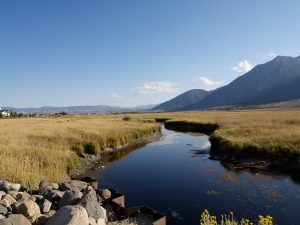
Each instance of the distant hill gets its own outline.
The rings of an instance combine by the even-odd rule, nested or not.
[[[36,108],[21,108],[3,107],[4,109],[12,111],[27,114],[53,114],[57,113],[64,112],[68,114],[103,114],[114,113],[139,112],[143,112],[148,110],[151,109],[157,105],[151,105],[139,106],[130,108],[128,107],[107,106],[101,105],[97,105],[99,106],[76,106],[56,107],[48,106]]]
[[[153,110],[158,111],[175,111],[182,107],[186,107],[193,104],[198,102],[209,95],[211,92],[205,90],[199,89],[195,89],[188,91],[172,99],[157,106],[153,108]]]
[[[237,107],[260,105],[278,102],[291,101],[291,100],[300,99],[300,57],[295,57],[278,56],[273,60],[264,64],[258,65],[247,73],[239,77],[229,84],[216,90],[199,101],[189,105],[177,105],[177,110],[191,110],[212,108],[228,106],[239,106]]]

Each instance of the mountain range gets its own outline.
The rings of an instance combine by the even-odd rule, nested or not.
[[[275,59],[264,64],[257,65],[250,71],[236,79],[227,85],[219,88],[213,91],[207,91],[199,89],[188,91],[170,100],[155,107],[154,110],[161,111],[178,111],[203,109],[229,107],[247,107],[294,100],[300,99],[300,56],[298,57],[277,56]]]
[[[133,107],[131,108],[127,107],[107,106],[103,105],[93,106],[75,106],[57,107],[47,106],[36,108],[20,108],[4,107],[2,108],[10,111],[22,113],[27,114],[52,114],[59,113],[63,112],[69,114],[103,114],[116,113],[137,112],[144,112],[149,110],[156,106],[156,105],[152,104],[154,105],[148,105]]]

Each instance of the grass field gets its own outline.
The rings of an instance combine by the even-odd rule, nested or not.
[[[84,152],[91,153],[98,153],[102,150],[108,147],[114,148],[128,144],[133,140],[153,133],[159,131],[159,124],[136,121],[126,121],[122,120],[122,116],[69,116],[67,117],[33,118],[5,119],[0,119],[0,179],[4,179],[21,183],[27,186],[33,185],[43,179],[53,182],[61,181],[65,179],[70,171],[78,167],[79,155]]]
[[[261,151],[270,156],[281,154],[300,156],[300,110],[260,110],[238,111],[220,111],[142,114],[95,116],[72,116],[37,118],[0,119],[0,178],[22,183],[27,186],[32,185],[43,179],[53,182],[64,180],[69,172],[78,167],[79,155],[83,153],[98,153],[108,147],[114,148],[128,144],[133,140],[149,135],[159,130],[159,124],[153,123],[153,119],[162,118],[180,121],[188,121],[196,124],[209,123],[218,125],[219,129],[211,134],[211,138],[221,139],[225,148],[229,148],[241,152],[246,150]]]

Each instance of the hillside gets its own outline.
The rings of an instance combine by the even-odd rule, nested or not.
[[[176,97],[153,108],[153,110],[158,111],[175,111],[182,107],[185,107],[198,102],[209,95],[211,92],[205,90],[199,89],[195,89],[188,91]]]
[[[239,77],[229,84],[216,90],[206,97],[196,103],[186,106],[182,105],[178,105],[180,110],[191,110],[227,106],[250,106],[295,100],[300,98],[300,57],[292,57],[278,56],[273,60],[264,64],[258,65],[247,73]]]

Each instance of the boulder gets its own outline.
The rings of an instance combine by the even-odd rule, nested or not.
[[[6,218],[4,215],[0,214],[0,220],[1,220]]]
[[[87,187],[89,185],[86,182],[82,181],[75,180],[71,180],[71,181],[65,183],[61,183],[60,185],[60,189],[64,191],[70,190],[77,191],[81,191]]]
[[[19,192],[18,194],[17,192],[16,199],[18,201],[26,201],[31,200],[35,201],[35,197],[30,195],[29,193],[25,192]]]
[[[53,189],[52,185],[48,183],[44,180],[40,182],[39,185],[39,191],[41,194],[45,194]]]
[[[97,221],[97,225],[106,225],[106,223],[105,219],[101,218],[100,217]]]
[[[113,205],[107,204],[104,206],[103,206],[106,210],[107,217],[109,221],[116,221],[118,217],[117,214],[112,206]]]
[[[62,198],[59,202],[59,207],[65,206],[68,205],[73,205],[77,204],[80,199],[81,199],[82,195],[82,193],[78,191],[72,191],[70,190],[65,192]]]
[[[55,214],[55,211],[53,210],[49,211],[48,213],[39,215],[34,222],[33,225],[45,225],[46,223],[49,219],[51,217]]]
[[[2,219],[0,221],[0,225],[31,225],[30,221],[23,215],[19,214],[10,214],[8,218]]]
[[[6,181],[1,181],[0,184],[0,191],[6,191],[4,192],[13,191],[18,192],[20,190],[21,186],[21,185],[17,183],[13,183]]]
[[[44,198],[44,196],[42,195],[33,195],[33,197],[34,197],[36,202],[41,202]]]
[[[65,192],[64,192],[57,190],[52,190],[52,191],[47,193],[45,196],[45,198],[54,203],[55,202],[59,202],[63,196]]]
[[[107,190],[109,189],[105,189],[101,191],[101,197],[105,200],[111,197],[111,191]]]
[[[42,213],[48,213],[50,211],[52,204],[52,202],[48,201],[50,200],[44,199],[41,203],[40,201],[39,207],[40,205],[40,209]]]
[[[99,218],[103,218],[106,222],[107,219],[106,214],[106,210],[102,207],[100,205],[98,201],[97,200],[97,196],[95,190],[91,189],[89,190],[85,190],[85,192],[83,196],[78,204],[85,208],[89,216],[89,217],[93,218],[97,221]]]
[[[97,225],[96,220],[93,218],[89,217],[89,225]]]
[[[58,190],[59,189],[59,185],[56,183],[51,183],[51,185],[54,190]]]
[[[5,215],[8,213],[8,208],[2,205],[0,205],[0,214]]]
[[[40,213],[41,214],[39,206],[38,206],[34,201],[30,200],[26,202],[21,203],[17,209],[17,213],[23,215],[32,221],[34,221],[37,217]]]
[[[2,198],[1,203],[1,204],[7,207],[8,207],[12,204],[16,202],[16,201],[11,195],[7,194]]]
[[[0,200],[1,200],[3,196],[7,194],[6,192],[2,191],[0,191]]]
[[[82,207],[78,205],[74,205],[76,206],[65,206],[59,209],[46,223],[46,225],[89,225],[89,218],[87,213],[85,209]]]

